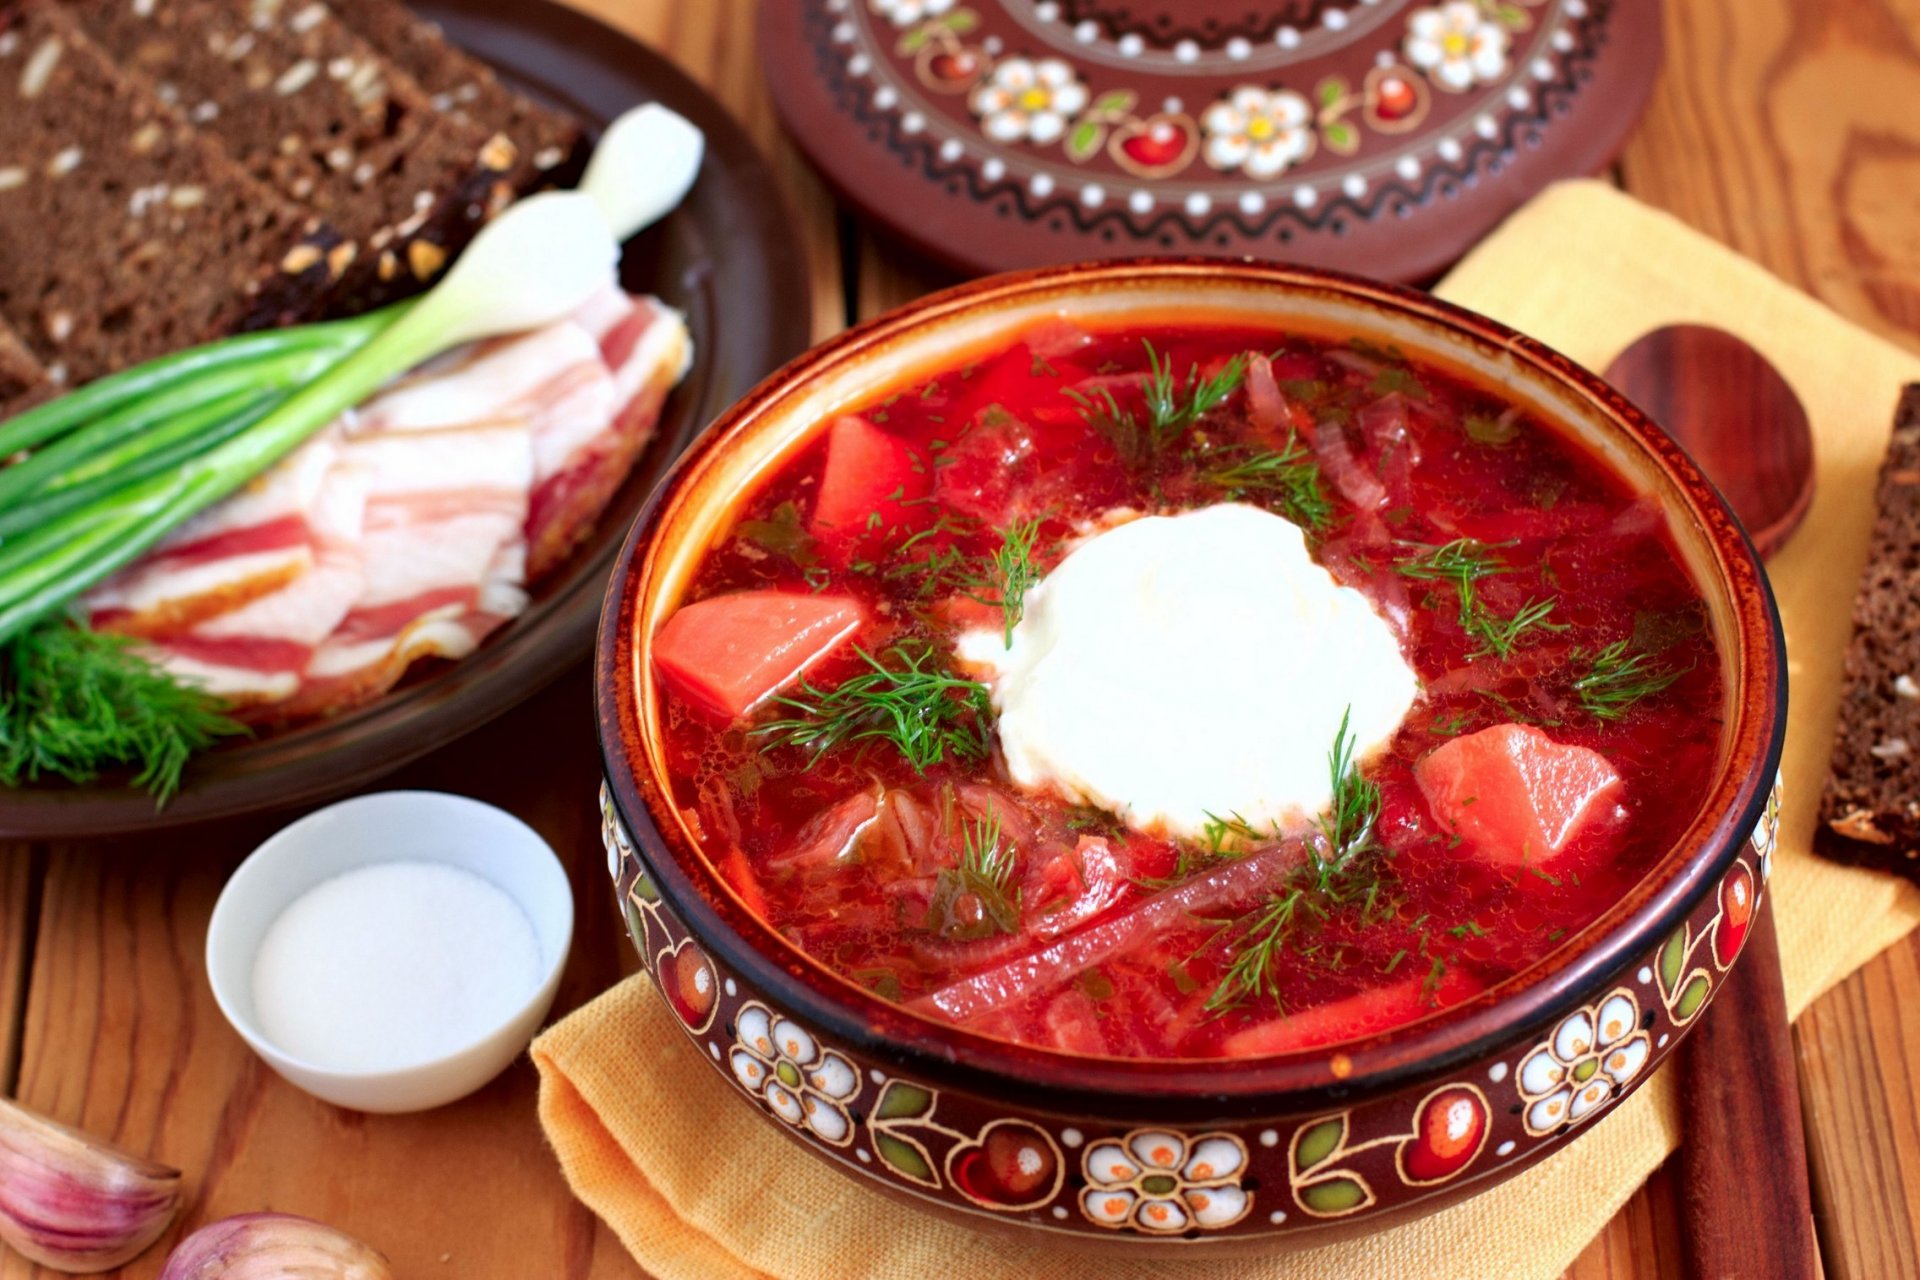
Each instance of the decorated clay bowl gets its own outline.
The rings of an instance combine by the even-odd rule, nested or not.
[[[1370,1230],[1491,1187],[1594,1128],[1676,1048],[1736,963],[1768,876],[1777,823],[1776,773],[1784,730],[1784,644],[1765,578],[1743,532],[1695,465],[1658,428],[1590,372],[1524,336],[1420,293],[1306,269],[1188,259],[1077,266],[990,278],[931,296],[835,338],[777,372],[705,431],[635,525],[606,600],[597,653],[597,701],[606,779],[602,807],[609,866],[635,944],[695,1051],[751,1107],[813,1156],[867,1185],[974,1225],[1106,1248],[1273,1248]],[[1725,714],[1698,732],[1719,737],[1718,763],[1691,823],[1632,889],[1531,968],[1448,1010],[1368,1039],[1261,1059],[1140,1061],[1064,1054],[960,1031],[879,999],[800,953],[747,909],[703,858],[696,829],[675,806],[658,739],[663,697],[650,673],[650,638],[677,606],[699,556],[734,504],[835,411],[886,385],[1053,314],[1101,318],[1196,312],[1363,337],[1489,385],[1563,428],[1664,509],[1683,562],[1702,594],[1724,667]],[[1114,1223],[1108,1202],[1194,1204],[1196,1194],[1221,1212],[1187,1215],[1178,1231],[1158,1232],[1138,1213]]]

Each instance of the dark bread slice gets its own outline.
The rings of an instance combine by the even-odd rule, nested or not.
[[[343,264],[338,239],[317,220],[248,177],[214,144],[117,67],[81,31],[70,13],[46,0],[0,10],[0,314],[60,387],[76,385],[108,372],[239,330],[281,324],[315,314]]]
[[[1815,833],[1815,850],[1829,858],[1898,872],[1920,882],[1920,383],[1905,388],[1897,413],[1891,445],[1881,470],[1871,554],[1854,607],[1854,633],[1846,656],[1846,679],[1833,758]]]
[[[0,423],[44,399],[52,388],[44,368],[8,326],[0,321]]]
[[[316,212],[353,244],[356,257],[330,310],[351,311],[414,290],[432,280],[489,215],[513,197],[503,177],[516,160],[510,143],[491,141],[484,129],[434,110],[426,91],[354,33],[320,0],[68,0],[87,28],[127,69],[150,80],[162,98],[176,103],[257,178]]]
[[[491,68],[449,43],[436,25],[418,17],[401,0],[331,0],[335,12],[357,33],[427,90],[435,107],[473,121],[490,135],[503,134],[516,147],[517,159],[508,177],[519,193],[571,178],[584,136],[580,122],[570,114],[542,106],[501,83]]]

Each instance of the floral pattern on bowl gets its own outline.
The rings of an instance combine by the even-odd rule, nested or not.
[[[1057,1229],[1188,1241],[1211,1236],[1284,1233],[1415,1204],[1429,1192],[1500,1166],[1535,1159],[1639,1086],[1705,1004],[1715,985],[1703,970],[1724,971],[1714,939],[1730,937],[1729,903],[1744,903],[1747,918],[1766,884],[1760,860],[1771,855],[1778,819],[1778,790],[1721,886],[1637,971],[1637,979],[1559,1017],[1512,1060],[1497,1053],[1416,1098],[1397,1093],[1329,1115],[1267,1120],[1192,1132],[1165,1126],[1119,1126],[1106,1132],[893,1075],[850,1050],[834,1047],[720,970],[665,904],[605,785],[601,791],[602,834],[630,931],[650,973],[691,1038],[719,1026],[728,1039],[707,1041],[708,1054],[745,1095],[826,1156],[875,1181],[967,1215],[1046,1222]],[[704,973],[718,997],[695,1017],[676,990],[688,971]],[[1511,1108],[1488,1095],[1506,1086]],[[1063,1158],[1063,1149],[1080,1151],[1076,1169]]]

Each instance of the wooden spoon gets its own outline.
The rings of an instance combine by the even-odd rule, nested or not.
[[[1644,335],[1613,361],[1604,375],[1676,439],[1720,489],[1763,557],[1772,555],[1798,527],[1815,493],[1812,430],[1803,405],[1777,369],[1759,352],[1739,337],[1712,327],[1688,324],[1662,327]]]
[[[1680,1053],[1681,1094],[1689,1139],[1682,1145],[1683,1247],[1690,1272],[1703,1280],[1801,1279],[1821,1274],[1813,1223],[1797,1077],[1770,895],[1763,897],[1742,958]],[[1641,338],[1610,365],[1605,376],[1680,442],[1721,490],[1764,557],[1783,545],[1805,515],[1813,494],[1813,457],[1810,424],[1798,397],[1763,355],[1732,334],[1703,326],[1685,325],[1657,329]]]

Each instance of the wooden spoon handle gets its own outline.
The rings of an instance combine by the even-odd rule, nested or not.
[[[1770,896],[1762,900],[1742,957],[1679,1055],[1686,1138],[1681,1150],[1684,1223],[1683,1247],[1690,1274],[1700,1280],[1801,1280],[1821,1274],[1813,1223],[1800,1101]]]

